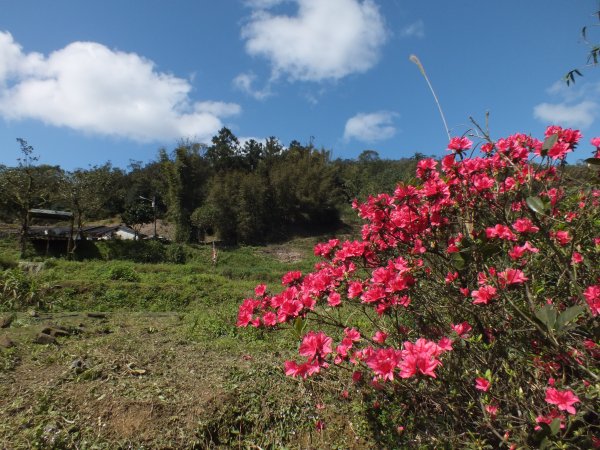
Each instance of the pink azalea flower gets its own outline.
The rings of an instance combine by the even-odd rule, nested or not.
[[[524,275],[523,271],[516,269],[510,268],[498,274],[498,278],[499,282],[502,287],[510,286],[516,284],[521,284],[530,279]]]
[[[271,311],[267,311],[263,316],[263,324],[267,326],[275,326],[277,322],[277,318],[276,314]]]
[[[328,302],[329,306],[333,307],[337,306],[341,304],[341,297],[339,293],[335,292],[331,292],[328,297]]]
[[[512,225],[514,230],[520,233],[534,233],[539,231],[539,229],[536,225],[535,227],[529,218],[523,218],[521,219],[517,219]]]
[[[506,240],[516,241],[518,239],[513,232],[506,225],[498,224],[493,227],[486,228],[486,235],[488,239],[495,238]]]
[[[498,406],[494,405],[486,405],[485,408],[486,412],[490,415],[490,418],[494,419],[496,416],[499,409]]]
[[[369,290],[363,293],[361,297],[363,303],[371,303],[376,302],[386,296],[386,292],[382,287],[378,286],[374,286]]]
[[[283,323],[289,320],[298,316],[304,305],[300,301],[294,300],[286,300],[280,305],[278,313],[278,322]]]
[[[570,143],[564,142],[557,142],[548,152],[548,156],[549,156],[553,159],[555,159],[564,158],[568,152],[572,151],[571,145],[568,144]]]
[[[362,380],[362,372],[358,371],[354,371],[352,374],[352,378],[353,382],[357,383]]]
[[[472,327],[466,321],[459,324],[452,324],[451,327],[458,335],[458,336],[462,338],[466,338],[468,337],[468,333],[472,330]]]
[[[377,331],[373,337],[373,341],[379,343],[379,344],[383,344],[386,340],[388,336],[389,335],[381,331]]]
[[[437,344],[440,349],[444,351],[451,351],[453,350],[452,346],[453,340],[448,337],[444,336],[439,340]]]
[[[544,194],[546,195],[550,198],[552,207],[553,206],[555,206],[559,200],[563,197],[563,191],[559,189],[555,188],[553,188],[549,190]]]
[[[561,246],[566,246],[571,240],[571,238],[568,232],[569,231],[558,231],[556,232],[552,232],[550,233],[551,237],[557,241]]]
[[[583,262],[583,256],[579,253],[574,251],[571,260],[572,264],[579,264]]]
[[[417,163],[416,176],[421,179],[425,178],[425,177],[430,171],[434,170],[438,163],[434,159],[430,158],[426,158],[421,160]]]
[[[487,392],[490,386],[490,382],[487,380],[483,378],[476,378],[475,383],[476,381],[475,385],[476,389],[480,390],[484,392]]]
[[[577,219],[577,213],[570,211],[565,214],[565,220],[569,223],[571,223],[576,217]],[[581,205],[580,208],[586,207],[584,203],[582,207]]]
[[[466,150],[471,149],[472,143],[468,138],[464,137],[453,137],[448,145],[447,149],[452,152],[459,154]]]
[[[530,241],[526,241],[522,246],[517,246],[513,247],[509,253],[509,255],[513,260],[517,260],[523,257],[526,252],[534,253],[538,253],[539,249],[533,246],[528,242]]]
[[[291,284],[300,278],[301,278],[302,275],[300,271],[291,271],[287,273],[282,277],[282,284],[286,285],[290,285]]]
[[[560,414],[558,410],[552,410],[548,415],[544,416],[540,416],[536,417],[535,421],[539,424],[544,423],[550,425],[557,417],[560,421],[560,429],[565,429],[564,419],[565,419],[564,415]],[[541,426],[538,425],[534,428],[536,431],[541,429]]]
[[[255,295],[259,297],[263,296],[266,290],[266,285],[264,284],[259,284],[259,285],[255,287]]]
[[[600,312],[600,284],[587,287],[583,294],[589,306],[593,316],[597,316]]]
[[[402,359],[400,363],[400,377],[405,378],[409,378],[419,373],[436,378],[434,371],[437,366],[442,363],[436,358],[443,350],[436,343],[420,338],[414,344],[410,342],[405,342],[402,352]]]
[[[360,340],[361,336],[359,332],[354,328],[345,328],[344,331],[345,336],[352,340],[350,341],[356,342]]]
[[[488,154],[492,152],[494,148],[494,145],[491,143],[485,143],[480,147],[480,151],[486,154]]]
[[[497,291],[495,287],[487,285],[483,285],[479,290],[475,290],[470,293],[473,299],[473,304],[488,304],[491,299],[495,298]]]
[[[385,349],[380,349],[374,352],[367,360],[367,366],[372,369],[377,377],[386,380],[394,381],[394,371],[400,362],[401,356],[401,352],[391,348],[387,348]]]
[[[572,405],[580,401],[578,397],[570,390],[566,390],[560,391],[554,388],[548,388],[546,391],[546,397],[545,399],[547,403],[557,405],[560,410],[564,410],[571,414],[576,414],[576,410]]]
[[[457,279],[459,275],[458,272],[448,272],[448,273],[445,279],[446,284],[450,284],[451,283]]]
[[[307,357],[309,361],[318,360],[322,360],[328,354],[332,353],[332,339],[322,332],[316,333],[312,331],[305,335],[302,343],[299,349],[299,354]]]
[[[363,291],[363,287],[361,283],[359,282],[354,281],[349,284],[348,293],[348,297],[350,298],[354,298],[359,296]]]
[[[258,308],[260,304],[260,301],[254,299],[248,298],[243,301],[239,308],[237,326],[241,327],[245,327],[249,325],[253,319],[253,314],[256,308]]]
[[[320,368],[319,364],[315,361],[311,362],[306,362],[302,364],[298,365],[295,361],[286,361],[284,365],[285,365],[285,375],[295,377],[299,376],[305,379],[309,376],[319,372]]]

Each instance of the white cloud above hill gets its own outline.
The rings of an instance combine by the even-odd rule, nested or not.
[[[398,114],[390,111],[379,111],[372,113],[359,113],[352,117],[346,122],[344,134],[344,140],[350,140],[352,139],[364,142],[372,142],[386,140],[394,136],[396,132],[396,128],[393,124],[393,120]]]
[[[208,140],[223,126],[222,119],[240,113],[242,108],[238,104],[215,101],[193,102],[190,96],[192,86],[188,80],[157,70],[153,62],[137,54],[112,50],[101,44],[93,42],[74,42],[45,56],[39,53],[25,53],[9,32],[0,32],[0,115],[7,120],[34,119],[53,126],[66,127],[86,133],[122,137],[142,142],[148,142],[189,137],[201,140]]]

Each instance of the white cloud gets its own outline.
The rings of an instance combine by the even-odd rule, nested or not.
[[[144,142],[185,137],[191,137],[201,140],[209,140],[222,126],[221,118],[240,113],[241,109],[237,104],[214,101],[193,102],[190,96],[192,87],[189,81],[167,73],[157,71],[153,62],[134,53],[115,51],[95,42],[74,42],[46,56],[36,53],[25,54],[9,33],[0,31],[0,115],[9,120],[35,119],[54,126],[63,126],[88,133],[117,136]]]
[[[257,137],[248,136],[246,137],[240,137],[238,138],[240,145],[240,147],[243,147],[248,142],[252,140],[253,140],[264,145],[266,143],[266,139]]]
[[[425,38],[425,29],[423,20],[419,20],[403,28],[400,32],[400,36],[404,37],[408,37]]]
[[[344,134],[344,139],[347,140],[353,139],[365,142],[371,142],[389,139],[395,135],[396,129],[393,124],[393,120],[397,115],[397,113],[386,111],[381,111],[372,113],[359,113],[352,117],[346,122]]]
[[[246,41],[246,50],[250,55],[265,57],[271,63],[273,80],[285,74],[292,80],[313,81],[336,80],[353,73],[364,73],[378,62],[380,49],[387,37],[384,21],[375,3],[371,0],[295,0],[298,6],[297,14],[293,16],[281,15],[274,15],[263,8],[255,9],[249,21],[242,29],[242,36]]]
[[[285,0],[245,0],[244,3],[246,6],[257,9],[265,9],[270,8],[276,5],[283,3]]]
[[[535,118],[547,124],[553,124],[584,129],[590,127],[594,122],[600,111],[600,83],[583,83],[576,86],[567,87],[564,82],[557,82],[547,89],[548,94],[555,97],[559,97],[559,101],[554,103],[546,102],[541,103],[535,106],[533,112]]]
[[[215,101],[206,101],[204,102],[198,102],[194,104],[194,111],[201,113],[207,113],[212,114],[216,116],[225,117],[237,115],[241,113],[241,108],[238,104],[221,102]]]
[[[256,77],[252,72],[249,73],[242,73],[236,76],[233,81],[233,85],[239,90],[253,97],[258,100],[262,100],[272,95],[269,84],[262,89],[255,89],[254,84]]]
[[[598,112],[598,103],[591,101],[584,101],[571,105],[564,103],[551,104],[549,103],[542,103],[534,107],[534,117],[548,124],[555,124],[563,126],[581,128],[587,128],[593,123]]]

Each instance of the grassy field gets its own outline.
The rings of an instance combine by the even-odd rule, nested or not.
[[[342,400],[340,386],[334,379],[303,383],[284,376],[282,360],[297,353],[298,338],[291,329],[272,332],[234,327],[238,304],[262,281],[277,286],[282,274],[292,269],[309,270],[315,261],[311,250],[317,238],[302,238],[281,245],[219,249],[217,265],[212,264],[210,247],[186,247],[187,264],[137,264],[126,261],[68,261],[61,259],[40,260],[12,284],[29,293],[19,300],[7,301],[12,292],[5,291],[0,317],[6,320],[0,334],[0,447],[5,448],[359,448],[375,447],[374,433],[363,413],[365,399],[354,395]],[[0,240],[0,254],[6,268],[17,258],[17,244],[13,239]],[[327,423],[325,430],[316,431],[317,419]]]

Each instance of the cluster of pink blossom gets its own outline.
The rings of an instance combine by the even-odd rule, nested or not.
[[[322,259],[311,273],[289,272],[282,279],[283,291],[270,295],[262,284],[256,288],[254,297],[245,299],[239,309],[237,326],[272,327],[306,318],[323,318],[319,311],[348,307],[374,311],[373,320],[389,321],[370,338],[341,322],[336,325],[344,331],[338,344],[323,332],[312,331],[305,335],[300,346],[301,363],[285,362],[285,374],[305,378],[333,365],[350,364],[354,373],[370,372],[374,382],[392,382],[422,376],[436,378],[436,371],[455,342],[444,333],[454,333],[459,340],[467,340],[476,334],[466,318],[480,322],[479,330],[491,343],[502,327],[509,327],[515,313],[522,315],[529,308],[529,321],[537,325],[541,319],[533,317],[536,311],[556,304],[559,311],[575,305],[586,306],[589,318],[600,314],[600,273],[594,264],[600,252],[600,230],[581,229],[585,219],[597,216],[600,209],[600,191],[596,189],[578,190],[576,198],[561,185],[560,165],[581,139],[579,131],[553,126],[547,128],[545,142],[520,133],[480,146],[481,156],[474,156],[473,143],[465,137],[453,138],[448,145],[449,154],[439,162],[430,158],[419,160],[416,171],[418,182],[414,185],[399,184],[393,194],[379,194],[353,206],[364,221],[360,240],[342,242],[336,238],[317,245],[313,252]],[[447,308],[445,314],[456,319],[447,323],[445,331],[419,322],[418,315],[431,312],[425,306],[432,287],[452,299],[460,308]],[[570,414],[575,414],[574,404],[580,401],[573,391],[548,388],[545,401]],[[553,254],[551,263],[579,269],[565,289],[566,269],[557,270],[557,279],[546,279],[534,262]],[[539,350],[535,361],[547,367],[564,364],[592,351],[581,339],[581,346],[550,360]],[[556,409],[536,419],[538,425],[562,417]],[[491,419],[502,411],[496,402],[488,402],[484,408]],[[487,394],[491,379],[477,377],[476,388]],[[600,159],[600,138],[594,138],[595,157]],[[563,283],[557,287],[539,288],[542,281],[550,285]],[[534,286],[543,294],[530,292]],[[554,323],[548,322],[549,334]]]

